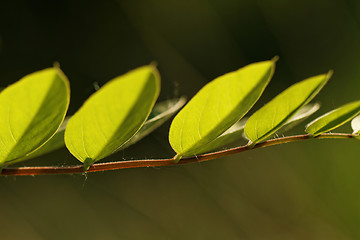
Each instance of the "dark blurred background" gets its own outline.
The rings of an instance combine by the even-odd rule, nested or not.
[[[261,99],[256,105],[256,110],[289,85],[308,77],[333,69],[335,74],[317,99],[323,106],[313,118],[343,104],[360,98],[360,2],[356,0],[283,1],[249,0],[197,0],[187,1],[171,0],[35,1],[14,0],[0,2],[0,74],[1,86],[7,86],[29,73],[49,67],[57,61],[70,80],[72,92],[69,114],[73,114],[95,89],[94,84],[102,85],[114,77],[156,60],[162,77],[162,91],[159,101],[183,95],[191,97],[207,82],[218,76],[253,62],[271,59],[276,55],[280,57],[275,76]],[[84,175],[27,177],[0,177],[1,239],[360,239],[360,167],[359,156],[360,142],[349,140],[317,140],[256,150],[225,158],[203,163],[163,168],[133,169]],[[167,140],[169,122],[135,145],[105,160],[163,158],[174,156]],[[20,165],[65,165],[78,163],[66,150],[62,149],[38,159],[29,161]],[[303,133],[305,123],[287,134]],[[352,132],[348,124],[338,131]]]

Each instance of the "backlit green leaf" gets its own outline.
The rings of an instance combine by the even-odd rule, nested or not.
[[[177,161],[183,156],[193,155],[198,153],[198,149],[212,141],[232,126],[236,122],[243,117],[258,99],[270,80],[274,72],[276,60],[272,60],[251,64],[233,72],[224,75],[217,78],[203,87],[176,116],[173,121],[170,128],[169,137],[170,144],[177,154],[174,159]]]
[[[32,152],[48,141],[55,133],[64,119],[69,103],[70,95],[69,84],[67,79],[60,69],[56,68],[49,68],[26,76],[19,81],[9,86],[0,93],[0,164],[3,166],[16,161],[20,158]]]
[[[160,126],[165,122],[172,116],[185,104],[186,100],[184,97],[180,97],[182,98],[168,100],[163,102],[161,102],[155,105],[148,119],[137,133],[125,144],[118,150],[120,150],[124,149],[134,144],[152,132]]]
[[[242,139],[246,138],[244,134],[244,130],[245,124],[248,119],[243,119],[236,123],[229,129],[217,138],[199,150],[199,154],[202,153],[211,152],[217,150]],[[284,132],[292,128],[301,122],[319,109],[320,105],[316,103],[312,104],[309,104],[303,107],[289,120],[281,127],[280,132]]]
[[[330,71],[329,73],[309,78],[293,85],[281,93],[250,117],[245,127],[245,135],[252,141],[252,145],[254,145],[258,142],[264,140],[272,135],[289,120],[292,116],[315,96],[322,88],[326,83],[332,74]]]
[[[355,117],[360,113],[360,101],[356,101],[356,102],[349,103],[338,108],[321,116],[313,121],[314,122],[309,123],[306,128],[306,132],[316,136],[322,133],[328,132],[342,125],[351,120]]]
[[[353,130],[353,134],[358,135],[360,132],[360,115],[356,117],[352,120],[351,125]]]
[[[53,137],[42,146],[35,151],[26,156],[19,159],[14,162],[19,162],[25,160],[32,159],[46,154],[59,149],[65,146],[64,137],[65,129],[67,125],[69,118],[65,118],[65,119]]]
[[[182,96],[182,98],[168,100],[163,102],[157,103],[152,110],[147,120],[139,131],[125,144],[118,150],[124,149],[137,142],[160,126],[185,104],[186,100]],[[62,124],[54,136],[45,144],[37,150],[29,155],[25,157],[20,159],[21,160],[30,159],[38,157],[46,154],[61,148],[65,146],[64,137],[64,133],[68,122],[71,117],[67,117]]]
[[[160,92],[160,78],[158,72],[153,65],[138,68],[112,80],[106,84],[91,96],[69,121],[68,125],[65,131],[65,143],[70,152],[79,160],[85,163],[84,169],[87,169],[92,163],[110,155],[118,149],[130,139],[141,127],[149,115]]]

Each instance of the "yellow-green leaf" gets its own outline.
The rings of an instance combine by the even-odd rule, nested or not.
[[[323,133],[328,132],[350,121],[357,116],[360,112],[360,101],[356,101],[356,102],[349,103],[342,106],[336,109],[321,116],[313,121],[307,125],[306,130],[306,132],[315,136],[316,136]]]
[[[67,116],[63,122],[60,127],[52,138],[39,148],[33,152],[26,156],[16,160],[15,162],[18,162],[26,160],[35,158],[46,154],[59,149],[65,146],[64,137],[65,129],[67,125],[69,119]]]
[[[163,102],[157,103],[152,110],[148,118],[140,130],[127,142],[118,150],[124,149],[137,142],[160,126],[185,104],[186,101],[184,97],[179,98],[167,100]],[[62,124],[54,136],[45,144],[34,152],[29,155],[19,160],[23,161],[22,160],[35,158],[46,154],[61,148],[65,146],[64,137],[65,130],[70,117],[67,117]]]
[[[118,149],[124,144],[141,128],[151,111],[160,92],[160,78],[155,66],[150,65],[138,68],[112,80],[106,84],[91,96],[69,121],[65,133],[65,143],[70,152],[79,160],[85,163],[84,169],[87,169],[92,163],[110,155]]]
[[[309,78],[293,85],[281,93],[250,117],[245,127],[245,135],[252,141],[252,145],[254,145],[258,142],[264,140],[272,135],[280,128],[300,109],[306,104],[313,99],[326,83],[333,73],[329,72],[329,73]]]
[[[178,161],[183,156],[193,155],[198,153],[198,149],[212,141],[232,126],[236,122],[243,117],[258,99],[269,82],[274,72],[276,60],[272,60],[251,64],[233,72],[224,75],[217,78],[203,87],[176,116],[173,121],[170,128],[169,137],[170,144],[177,154],[174,161]]]
[[[232,127],[222,134],[217,138],[211,142],[199,149],[199,153],[204,153],[213,151],[224,147],[235,142],[245,138],[244,131],[245,124],[248,119],[243,119],[233,125]],[[285,132],[298,124],[315,112],[319,109],[320,105],[317,103],[309,104],[303,107],[289,120],[284,124],[280,130],[281,132]]]
[[[50,68],[27,75],[17,82],[4,89],[0,94],[0,165],[7,165],[24,156],[29,154],[47,142],[55,133],[61,124],[68,108],[70,96],[69,84],[65,75],[57,68]]]

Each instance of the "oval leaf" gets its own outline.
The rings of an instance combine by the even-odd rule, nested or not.
[[[92,163],[101,159],[113,153],[129,140],[140,128],[148,117],[160,91],[160,78],[158,72],[153,65],[138,68],[112,80],[106,84],[91,96],[69,121],[68,125],[65,131],[65,143],[70,152],[79,160],[85,163],[84,169],[87,169]]]
[[[0,165],[6,165],[32,152],[41,146],[53,136],[61,124],[68,108],[70,97],[69,83],[65,75],[57,68],[49,68],[26,76],[19,81],[9,86],[0,93],[0,131]]]
[[[342,125],[356,117],[360,112],[360,101],[356,101],[356,102],[349,103],[338,108],[321,116],[313,121],[314,122],[309,123],[306,128],[306,132],[315,136],[316,136],[323,133],[328,132]]]
[[[124,149],[134,144],[149,134],[164,123],[167,120],[177,111],[184,105],[186,101],[184,97],[180,97],[182,98],[168,100],[163,102],[157,103],[152,110],[147,120],[139,131],[125,144],[118,150]],[[62,124],[54,136],[45,144],[37,150],[29,155],[20,159],[22,160],[35,158],[46,154],[61,148],[65,146],[64,137],[64,133],[68,122],[71,117],[67,117]]]
[[[202,153],[211,152],[217,150],[242,139],[246,138],[244,134],[244,129],[247,119],[243,119],[236,123],[229,129],[217,138],[199,150],[199,154]],[[283,129],[282,132],[284,132],[292,128],[301,122],[315,112],[320,108],[320,104],[316,103],[312,104],[309,104],[303,107],[289,120],[285,123],[281,129]]]
[[[46,154],[59,149],[65,146],[64,137],[65,129],[70,118],[68,116],[62,123],[60,127],[52,138],[39,148],[33,152],[28,155],[17,160],[14,162],[18,162],[26,160],[35,158]]]
[[[351,125],[353,130],[353,134],[356,135],[358,135],[360,132],[360,115],[356,117],[352,120]]]
[[[176,116],[173,121],[170,128],[169,137],[170,144],[177,154],[174,159],[176,162],[183,156],[193,155],[198,153],[198,149],[212,141],[232,126],[236,122],[243,117],[259,98],[270,80],[274,72],[276,60],[272,60],[251,64],[233,72],[224,75],[217,78],[203,87]]]
[[[245,127],[245,134],[252,142],[252,146],[261,141],[264,140],[272,135],[288,121],[296,112],[313,98],[323,87],[331,76],[331,72],[328,73],[309,78],[293,85],[281,93],[250,117]]]
[[[147,120],[139,131],[125,144],[118,150],[124,149],[137,142],[160,126],[185,104],[186,101],[184,97],[180,97],[182,98],[168,100],[155,105]],[[68,122],[71,117],[67,117],[62,124],[54,136],[45,144],[37,150],[29,155],[20,159],[22,160],[35,158],[46,154],[61,148],[65,146],[64,137],[64,133]]]

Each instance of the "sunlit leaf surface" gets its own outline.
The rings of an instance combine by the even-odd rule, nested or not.
[[[16,161],[16,162],[34,158],[44,155],[51,152],[59,149],[65,146],[64,137],[65,129],[70,118],[67,117],[63,122],[53,137],[42,146],[38,149],[30,154],[17,160]]]
[[[6,165],[32,152],[41,146],[53,136],[61,124],[65,116],[69,103],[70,95],[69,84],[65,75],[57,68],[51,68],[33,73],[26,76],[19,81],[9,86],[0,93],[0,165]]]
[[[157,103],[154,107],[147,120],[139,131],[125,144],[120,149],[124,149],[137,142],[160,126],[181,108],[185,104],[186,100],[182,96],[182,98],[168,100],[163,102]],[[51,152],[61,148],[65,146],[64,137],[64,133],[68,122],[71,117],[67,117],[62,124],[54,136],[45,144],[40,148],[34,152],[27,156],[21,159],[22,160],[34,158]]]
[[[199,153],[203,153],[210,152],[220,149],[226,146],[242,139],[247,139],[244,133],[244,129],[247,119],[243,119],[236,123],[229,129],[217,138],[199,150]],[[317,103],[309,104],[303,107],[289,120],[283,125],[279,131],[284,132],[292,128],[301,122],[319,109],[320,105]]]
[[[91,96],[69,121],[68,125],[65,131],[65,143],[70,152],[78,159],[85,164],[85,170],[91,164],[113,153],[129,140],[140,128],[144,123],[151,111],[160,92],[160,78],[158,72],[153,65],[138,68],[114,79],[109,82]]]
[[[309,123],[306,128],[306,132],[311,134],[315,136],[320,134],[323,133],[328,132],[342,125],[351,120],[355,117],[360,113],[360,101],[356,101],[356,102],[349,103],[338,108],[321,116],[313,121],[314,122]]]
[[[293,116],[321,90],[331,76],[331,72],[328,73],[309,78],[293,85],[281,93],[259,110],[252,115],[247,122],[245,128],[245,135],[255,144],[271,136],[289,120]]]
[[[233,72],[224,75],[217,78],[203,87],[176,116],[173,121],[170,128],[169,137],[170,144],[177,154],[174,160],[178,161],[183,156],[193,155],[198,153],[199,148],[211,142],[228,129],[236,122],[243,117],[258,99],[269,82],[274,72],[275,66],[275,60],[251,64]]]

